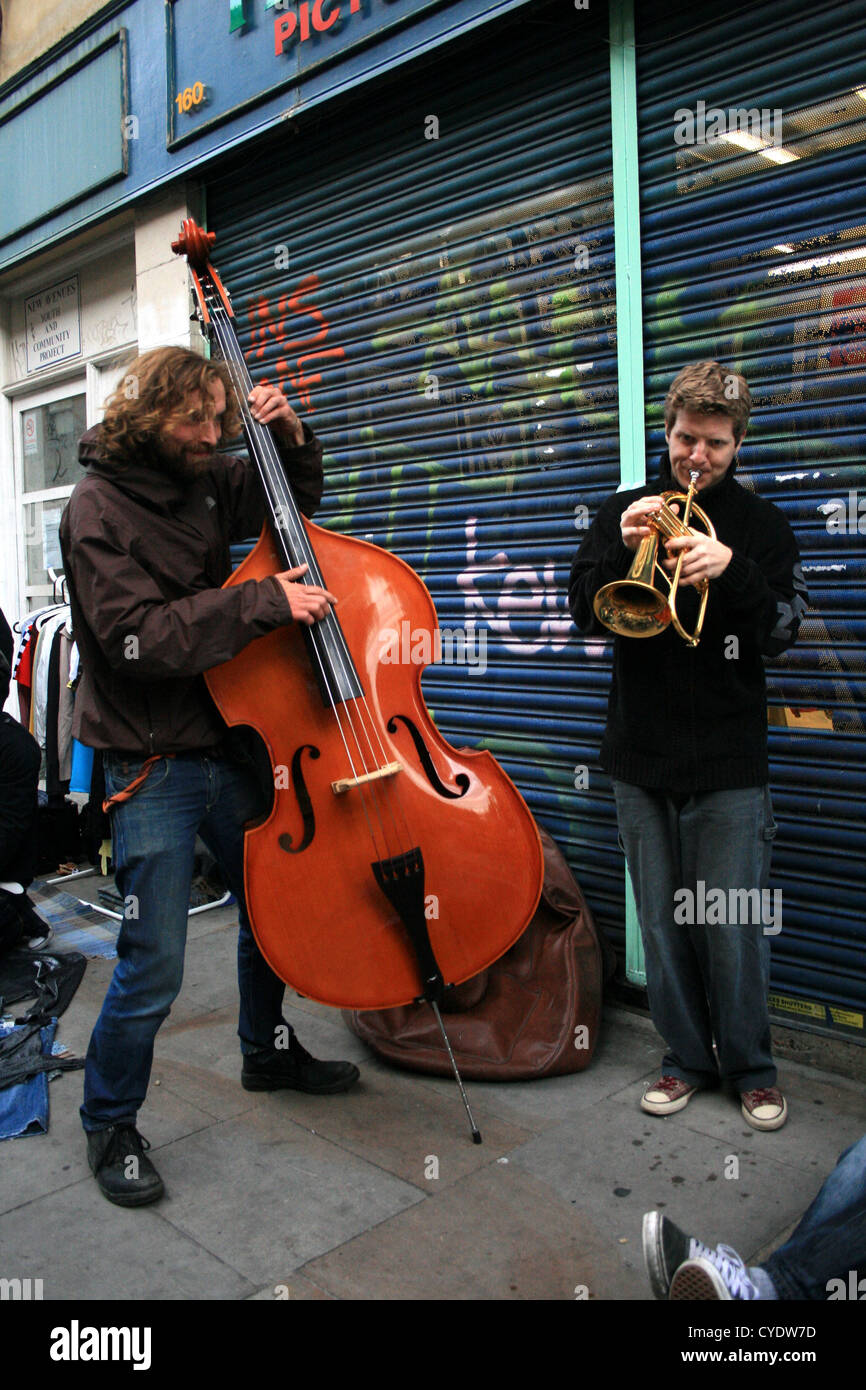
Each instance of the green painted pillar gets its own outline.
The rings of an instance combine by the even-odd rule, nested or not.
[[[641,485],[646,477],[639,196],[639,182],[634,24],[634,0],[610,0],[610,73],[617,330],[620,475],[619,491]],[[626,928],[626,974],[630,982],[646,985],[644,957],[632,884],[626,867],[625,872]]]

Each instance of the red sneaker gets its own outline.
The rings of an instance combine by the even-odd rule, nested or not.
[[[757,1088],[740,1094],[742,1115],[751,1126],[758,1130],[772,1131],[781,1128],[787,1120],[787,1105],[784,1097],[777,1087]]]
[[[675,1076],[664,1075],[646,1090],[640,1103],[641,1109],[648,1113],[660,1115],[669,1115],[684,1108],[698,1088]]]

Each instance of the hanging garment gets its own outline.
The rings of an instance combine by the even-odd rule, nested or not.
[[[53,633],[47,666],[47,681],[45,727],[45,788],[50,802],[54,799],[62,796],[59,784],[59,754],[57,736],[60,684],[60,628]]]
[[[70,616],[68,605],[52,604],[24,616],[13,626],[17,635],[12,664],[12,674],[17,686],[19,701],[19,718],[21,723],[32,732],[31,704],[34,673],[34,659],[42,627],[48,619],[60,613]]]
[[[71,683],[71,664],[75,643],[65,627],[60,631],[59,681],[57,723],[58,771],[59,782],[62,790],[68,791],[71,777],[72,759],[72,723],[74,708],[74,690]]]
[[[17,627],[18,635],[16,639],[12,664],[12,677],[20,684],[29,688],[31,683],[33,646],[36,631],[35,624],[36,614],[34,613],[21,620]]]
[[[46,616],[39,626],[39,632],[34,658],[31,707],[31,731],[42,749],[46,749],[46,726],[49,695],[49,678],[54,640],[59,629],[69,623],[70,616],[68,607],[63,607]]]

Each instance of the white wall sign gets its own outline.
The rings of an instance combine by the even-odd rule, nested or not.
[[[25,336],[28,373],[80,355],[81,351],[80,301],[78,276],[75,275],[28,298],[25,303]]]
[[[56,569],[64,567],[60,548],[59,537],[59,525],[65,504],[65,503],[51,507],[47,503],[43,507],[41,519],[42,525],[43,565],[46,570],[52,567]]]
[[[41,414],[39,410],[22,411],[22,423],[23,449],[25,456],[37,456],[41,454],[42,448]]]

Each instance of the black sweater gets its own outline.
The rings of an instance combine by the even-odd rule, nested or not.
[[[766,694],[763,656],[776,656],[793,644],[808,601],[795,539],[785,517],[773,504],[744,489],[734,478],[734,464],[718,485],[697,494],[697,503],[710,518],[720,541],[732,548],[733,556],[724,573],[710,582],[706,618],[699,646],[690,649],[671,625],[659,636],[638,639],[616,636],[607,725],[601,748],[601,766],[619,781],[678,794],[760,785],[768,781]],[[634,499],[678,488],[665,452],[656,481],[612,496],[602,505],[574,560],[569,585],[569,605],[577,627],[584,633],[610,635],[593,614],[593,598],[604,584],[627,575],[635,555],[621,540],[620,517]],[[698,592],[692,587],[679,590],[676,610],[685,629],[693,632],[698,608]]]

